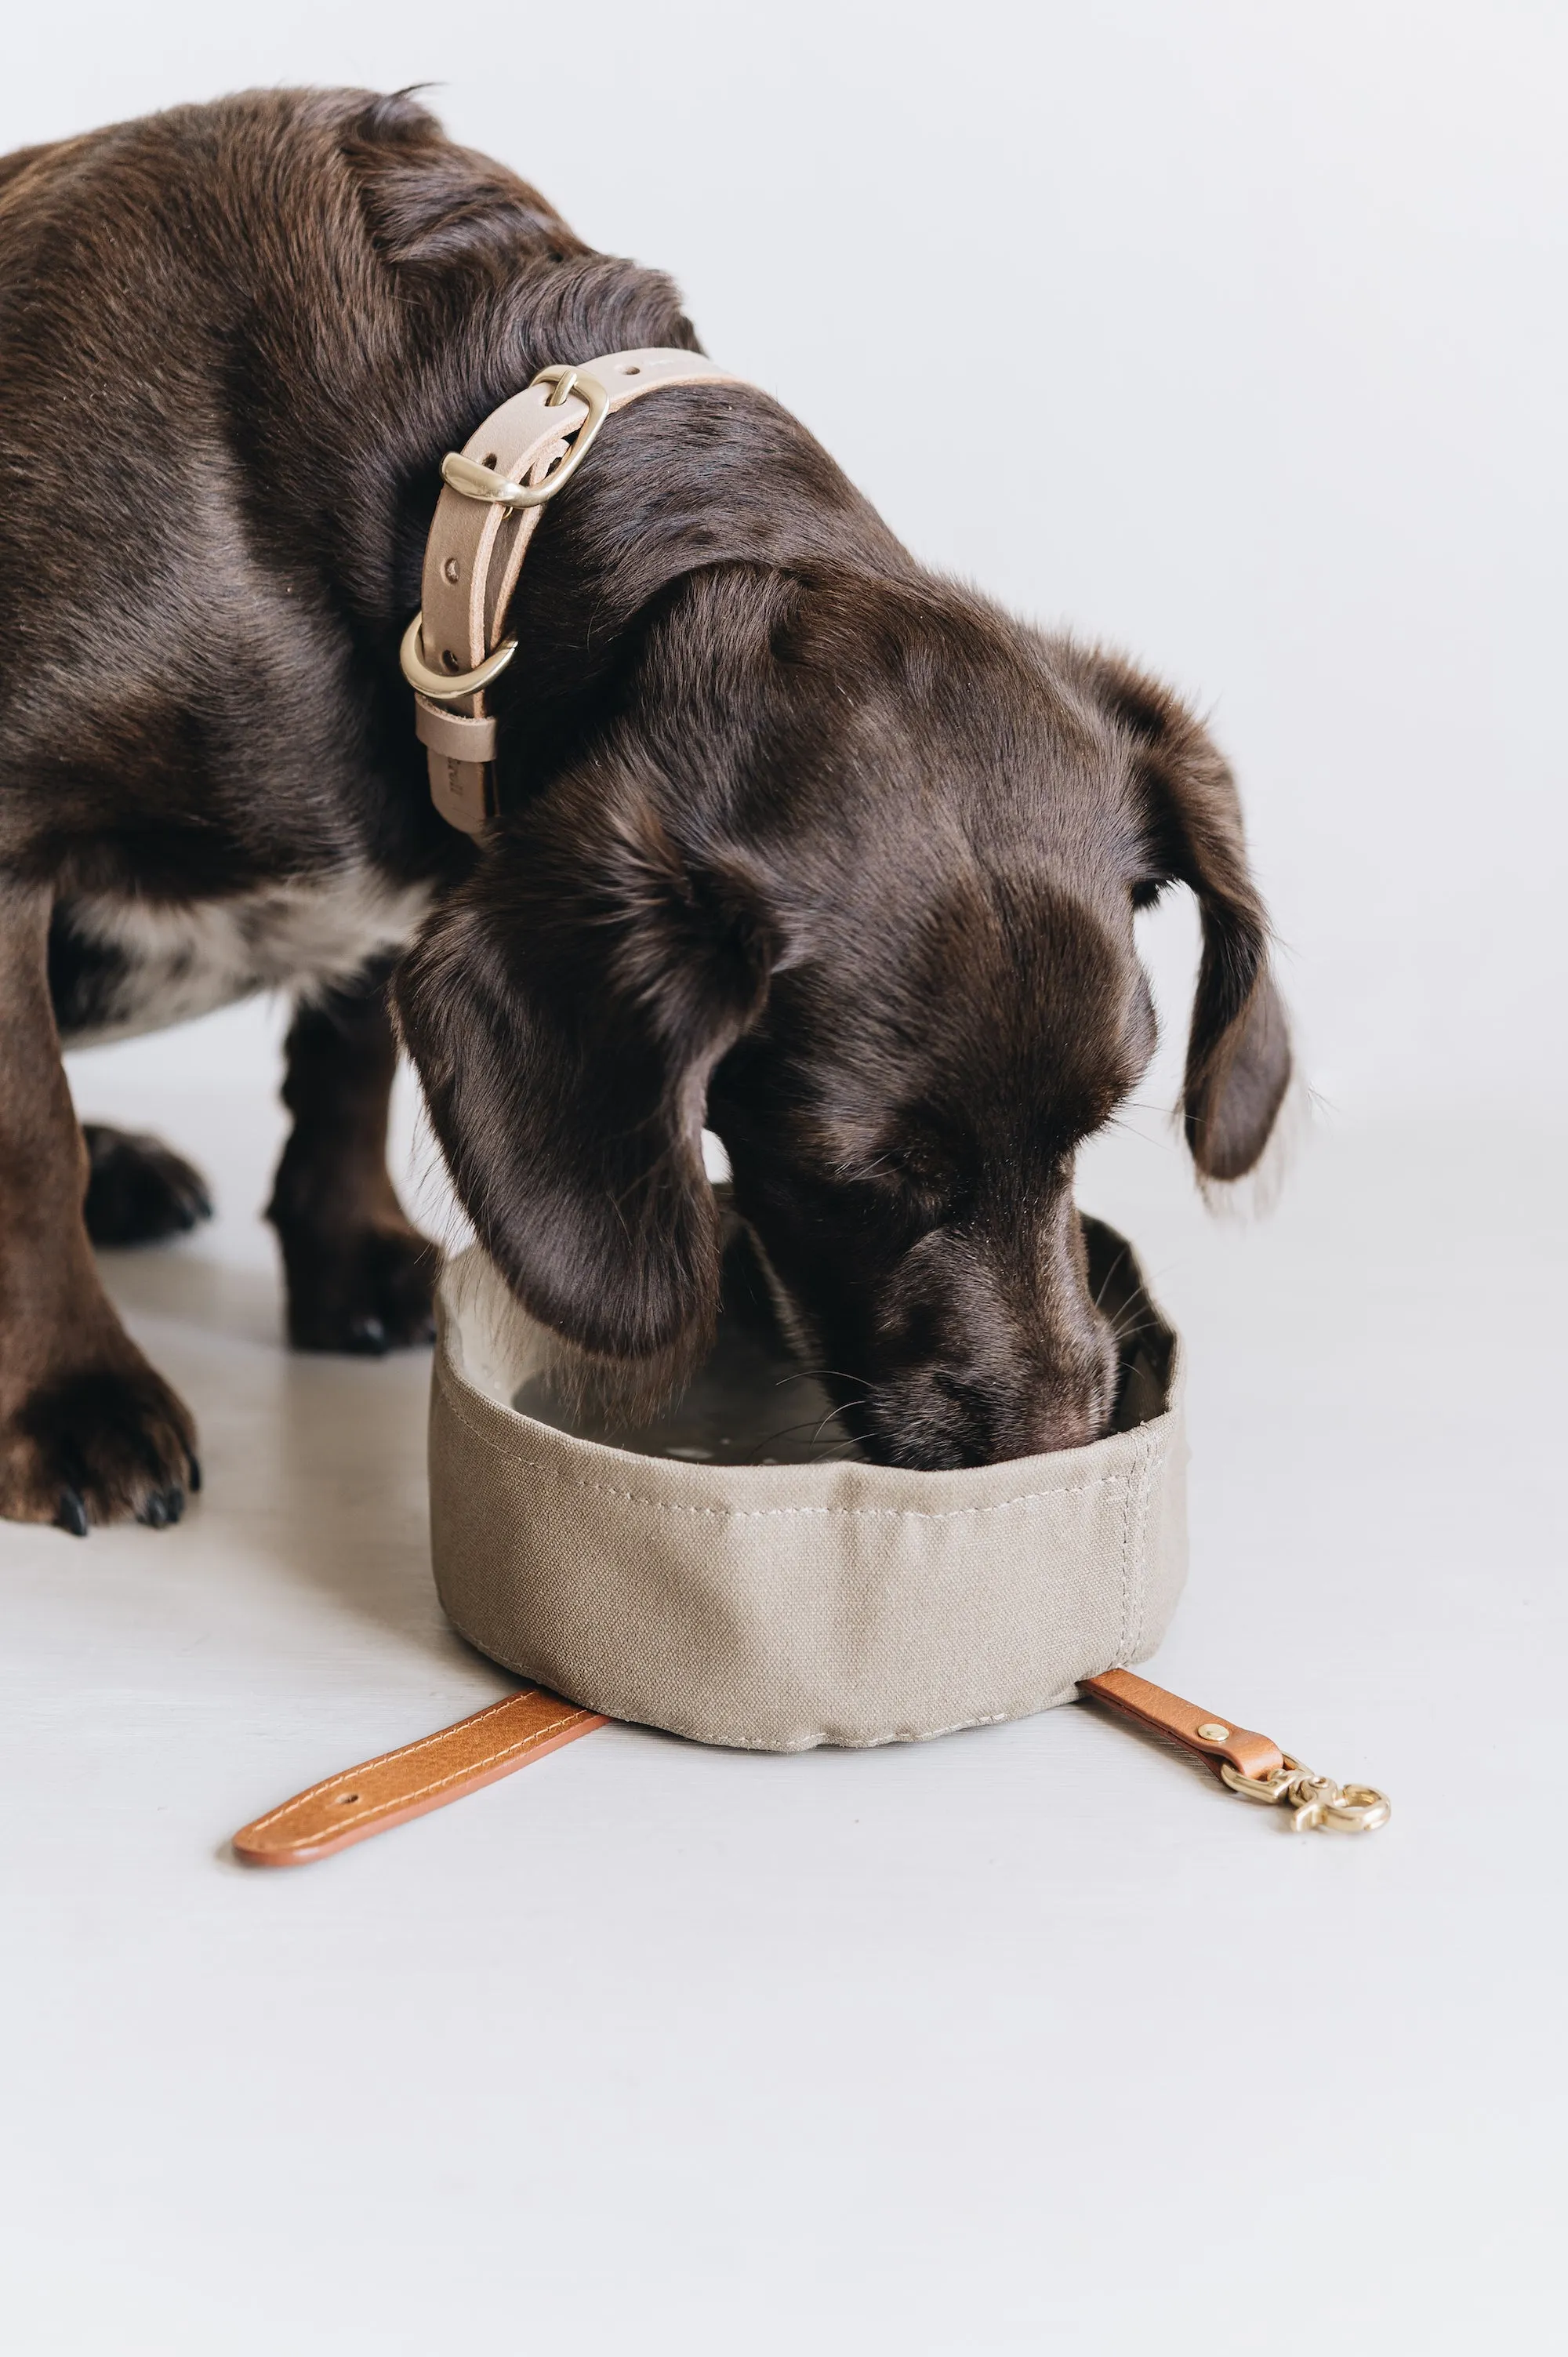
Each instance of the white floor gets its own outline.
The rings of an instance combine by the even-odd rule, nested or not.
[[[246,1013],[201,1034],[186,1066],[138,1047],[80,1060],[82,1110],[158,1128],[211,1170],[224,1216],[179,1249],[113,1260],[108,1280],[136,1333],[200,1416],[209,1489],[177,1532],[0,1532],[3,1622],[5,2333],[16,2352],[392,2352],[621,2343],[642,2352],[1260,2351],[1284,2357],[1556,2346],[1563,2164],[1562,1137],[1322,1125],[1268,1224],[1209,1221],[1162,1134],[1127,1134],[1101,1153],[1084,1200],[1130,1228],[1191,1351],[1194,1570],[1155,1676],[1336,1773],[1386,1786],[1395,1820],[1369,1840],[1294,1839],[1165,1751],[1077,1708],[918,1748],[774,1760],[613,1728],[482,1794],[315,1867],[263,1876],[232,1863],[232,1827],[314,1779],[475,1708],[508,1684],[446,1630],[429,1585],[423,1523],[424,1363],[291,1361],[281,1350],[270,1235],[254,1222],[278,1134],[263,1018]]]

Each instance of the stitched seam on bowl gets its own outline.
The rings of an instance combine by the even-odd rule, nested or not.
[[[1148,1527],[1156,1454],[1152,1444],[1145,1443],[1140,1435],[1142,1447],[1137,1488],[1137,1553],[1138,1573],[1136,1625],[1132,1636],[1127,1659],[1141,1659],[1147,1606],[1150,1569],[1148,1547]]]
[[[826,1734],[824,1730],[814,1730],[805,1742],[796,1748],[798,1751],[820,1748],[841,1749],[886,1748],[897,1742],[933,1740],[952,1732],[1008,1722],[1012,1715],[1002,1711],[977,1717],[961,1719],[938,1727],[910,1729],[890,1728],[858,1738],[847,1744]],[[683,1738],[724,1748],[736,1748],[781,1756],[778,1747],[753,1738],[725,1734]]]
[[[1053,1689],[1049,1697],[1032,1698],[1018,1708],[1009,1708],[928,1727],[890,1727],[848,1739],[829,1735],[824,1728],[811,1729],[799,1743],[787,1747],[721,1729],[710,1730],[693,1723],[677,1727],[667,1720],[619,1717],[615,1712],[600,1713],[614,1727],[649,1728],[712,1748],[749,1749],[755,1753],[790,1758],[817,1748],[856,1749],[886,1748],[897,1743],[929,1740],[973,1727],[1015,1723],[1050,1708],[1063,1706],[1075,1698],[1075,1680]],[[546,1673],[532,1660],[498,1652],[491,1656],[519,1676],[539,1684]],[[578,1704],[576,1712],[589,1711],[593,1706]]]
[[[1126,1663],[1130,1631],[1130,1549],[1133,1482],[1129,1477],[1124,1493],[1122,1506],[1121,1563],[1121,1621],[1117,1663]]]
[[[459,1405],[444,1376],[438,1373],[446,1405],[457,1422],[482,1446],[515,1469],[534,1472],[577,1490],[614,1497],[642,1507],[715,1519],[751,1520],[816,1517],[897,1520],[914,1519],[937,1522],[982,1516],[1067,1496],[1076,1496],[1130,1483],[1126,1473],[1108,1474],[1091,1481],[1034,1491],[986,1505],[955,1509],[882,1508],[832,1506],[810,1506],[751,1509],[693,1505],[650,1497],[604,1482],[572,1476],[542,1461],[521,1458],[485,1433]],[[1125,1591],[1125,1535],[1123,1539],[1123,1583]]]

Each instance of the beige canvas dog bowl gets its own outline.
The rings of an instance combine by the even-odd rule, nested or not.
[[[726,1264],[725,1306],[714,1358],[677,1407],[652,1430],[625,1435],[565,1412],[543,1382],[551,1347],[477,1250],[452,1263],[442,1285],[429,1434],[433,1563],[441,1601],[462,1635],[501,1664],[594,1710],[712,1743],[778,1750],[910,1740],[1035,1712],[1071,1698],[1078,1679],[1144,1660],[1160,1643],[1186,1576],[1185,1439],[1179,1351],[1121,1238],[1086,1220],[1095,1281],[1124,1337],[1122,1392],[1113,1430],[1090,1446],[979,1469],[917,1473],[864,1462],[757,1310],[757,1293]]]

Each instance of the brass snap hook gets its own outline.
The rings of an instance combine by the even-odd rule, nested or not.
[[[1318,1775],[1285,1754],[1283,1766],[1264,1779],[1249,1778],[1227,1762],[1220,1762],[1219,1774],[1226,1786],[1241,1797],[1265,1804],[1285,1802],[1292,1807],[1292,1831],[1323,1830],[1353,1833],[1375,1831],[1389,1822],[1391,1807],[1386,1796],[1370,1787],[1356,1783],[1341,1787],[1335,1780]]]

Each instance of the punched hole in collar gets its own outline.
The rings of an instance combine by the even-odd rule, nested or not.
[[[335,1805],[350,1805],[359,1802],[360,1798],[360,1793],[356,1792],[335,1796]]]
[[[498,465],[498,454],[492,452],[485,456],[480,464],[488,469],[494,470]]]
[[[634,376],[642,372],[639,364],[632,364],[621,363],[617,372],[629,376]]]

